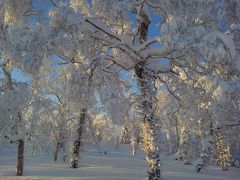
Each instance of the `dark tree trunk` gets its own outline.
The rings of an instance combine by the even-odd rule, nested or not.
[[[58,157],[58,153],[61,145],[61,143],[57,142],[54,153],[54,161],[57,161]]]
[[[18,142],[18,147],[16,169],[16,175],[18,176],[22,176],[23,172],[24,164],[24,140],[22,139],[20,139],[16,142]],[[6,79],[6,88],[9,90],[14,90],[13,85],[11,73],[11,69],[10,71],[7,67],[7,63],[3,63],[3,67],[2,67],[4,75]],[[18,120],[19,126],[21,123],[21,114],[22,113],[18,112]],[[16,135],[18,134],[18,130],[16,127]],[[17,123],[15,125],[17,128]]]
[[[146,69],[144,69],[144,65],[139,64],[135,69],[139,79],[138,80],[142,98],[140,106],[140,107],[143,113],[144,111],[143,128],[144,149],[147,153],[146,159],[148,166],[148,170],[149,180],[159,180],[161,176],[160,165],[160,149],[159,147],[160,143],[159,139],[160,133],[160,128],[159,128],[157,120],[155,116],[155,107],[154,109],[155,103],[155,94],[156,90],[155,85],[155,78],[151,71]]]
[[[178,151],[180,144],[180,139],[179,130],[178,123],[179,125],[178,116],[178,112],[175,119],[175,125],[177,140],[177,144],[176,151]]]
[[[23,172],[24,162],[24,140],[20,139],[19,141],[18,139],[18,149],[17,160],[16,171],[16,175],[18,176],[22,176]]]
[[[213,147],[214,141],[213,143],[214,139],[213,122],[212,117],[208,110],[206,109],[207,114],[208,112],[209,119],[207,119],[207,122],[203,121],[202,123],[201,121],[201,131],[202,129],[201,142],[200,157],[202,161],[202,162],[197,164],[196,167],[197,172],[200,172],[200,170],[206,167],[210,164],[212,163],[213,157],[215,150]],[[209,130],[207,133],[206,128],[209,128]]]
[[[129,129],[128,125],[126,125],[123,127],[122,134],[120,142],[122,144],[130,144],[131,140],[131,138],[129,134]]]
[[[146,159],[148,166],[148,170],[149,180],[159,180],[161,176],[160,167],[160,158],[159,139],[160,133],[158,124],[157,120],[155,116],[155,95],[156,91],[155,82],[155,74],[151,70],[145,67],[146,60],[138,63],[135,67],[135,71],[138,77],[138,82],[141,93],[141,101],[140,108],[144,114],[143,125],[143,137],[144,149],[147,153]],[[142,43],[146,41],[148,32],[148,27],[150,23],[150,19],[144,10],[144,5],[146,6],[146,4],[141,4],[140,9],[137,13],[139,42]]]
[[[86,119],[86,108],[82,110],[80,119],[79,124],[77,130],[76,140],[74,141],[72,155],[70,162],[70,168],[78,168],[78,162],[80,150],[82,137],[84,124]]]

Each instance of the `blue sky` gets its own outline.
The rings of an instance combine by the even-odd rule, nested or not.
[[[148,38],[150,39],[160,35],[160,23],[162,22],[162,18],[159,16],[157,16],[151,11],[149,12],[152,19],[151,20],[151,24],[149,25],[148,34]],[[132,27],[135,28],[137,27],[137,23],[135,14],[129,13],[129,18],[131,19],[132,23]]]

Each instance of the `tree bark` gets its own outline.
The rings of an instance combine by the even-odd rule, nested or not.
[[[210,164],[211,164],[213,159],[213,155],[215,151],[214,146],[213,148],[214,142],[214,136],[213,125],[213,121],[211,115],[207,109],[207,112],[209,116],[209,118],[207,122],[203,122],[200,124],[203,124],[201,128],[201,138],[200,136],[201,142],[200,157],[202,162],[198,163],[196,166],[197,173],[198,172],[200,172],[200,170],[206,167]],[[209,128],[209,131],[206,131],[207,128]]]
[[[57,161],[58,157],[58,153],[61,145],[59,142],[57,142],[56,147],[54,153],[54,161]]]
[[[79,124],[77,130],[76,140],[74,141],[74,145],[72,153],[72,156],[70,162],[70,168],[78,168],[78,162],[80,150],[82,137],[84,124],[86,119],[86,108],[84,108],[81,113]]]
[[[24,140],[20,139],[19,141],[18,139],[18,151],[17,160],[16,171],[16,175],[18,176],[22,176],[23,172],[24,162]]]
[[[149,180],[159,180],[161,176],[160,167],[160,156],[159,139],[160,133],[158,124],[157,120],[155,116],[155,95],[156,91],[155,84],[155,74],[150,70],[145,67],[146,60],[138,63],[135,67],[135,71],[138,77],[138,82],[141,93],[141,103],[140,108],[144,114],[143,125],[143,132],[144,148],[147,153],[146,159],[148,166],[148,170]],[[147,40],[148,28],[151,21],[148,15],[145,11],[147,9],[147,5],[143,3],[140,6],[137,11],[138,31],[139,40],[140,44]]]
[[[101,151],[102,153],[101,148],[99,144],[99,141],[97,141],[96,136],[95,130],[93,129],[93,125],[91,120],[89,120],[89,127],[91,135],[96,145],[98,152],[101,153]]]
[[[140,138],[140,133],[138,125],[137,127],[133,122],[132,127],[132,136],[131,140],[132,148],[132,155],[135,155],[137,150],[138,150],[139,146]]]
[[[168,149],[168,153],[171,154],[173,153],[173,150],[171,138],[170,135],[171,137],[170,132],[171,131],[167,130],[167,135]]]
[[[157,120],[155,116],[155,107],[154,109],[155,103],[155,94],[156,90],[155,85],[155,78],[151,71],[146,69],[144,69],[144,65],[138,64],[136,68],[135,69],[138,76],[139,87],[141,91],[141,94],[142,98],[140,107],[144,113],[143,125],[143,129],[144,149],[147,153],[146,159],[148,166],[148,170],[149,180],[159,180],[161,176],[160,165],[160,147],[159,149],[160,142],[159,135],[160,137],[160,132]]]
[[[179,128],[178,129],[179,124],[178,117],[178,111],[175,117],[175,127],[176,131],[177,143],[176,151],[178,151],[180,145],[180,141]]]
[[[18,142],[18,147],[16,169],[16,175],[18,176],[22,176],[23,172],[24,162],[24,140],[22,139],[20,139],[16,142]],[[9,60],[5,60],[7,61],[3,63],[3,67],[2,67],[4,75],[6,79],[6,88],[13,91],[14,90],[13,85],[11,73],[11,69],[10,71],[7,67],[7,64]],[[22,113],[18,112],[18,123],[20,124],[22,120],[21,118],[21,114]],[[17,131],[16,136],[18,133]],[[15,124],[16,126],[18,125],[16,124]],[[18,129],[17,130],[18,132]]]

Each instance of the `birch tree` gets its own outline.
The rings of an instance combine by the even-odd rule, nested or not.
[[[218,30],[217,20],[213,18],[212,10],[214,6],[214,1],[186,1],[182,0],[177,2],[169,1],[163,1],[159,2],[155,1],[94,1],[90,4],[86,1],[71,1],[69,5],[81,14],[76,13],[67,6],[57,6],[54,11],[52,21],[55,28],[60,28],[69,33],[72,32],[66,27],[74,27],[76,31],[81,32],[81,41],[84,46],[80,48],[88,59],[97,60],[101,65],[101,67],[104,71],[110,67],[117,66],[126,70],[134,69],[139,82],[139,87],[141,91],[141,102],[139,107],[144,111],[143,121],[150,137],[146,140],[147,161],[149,169],[149,179],[160,179],[159,128],[157,124],[154,110],[155,82],[155,76],[160,73],[173,73],[175,67],[187,68],[198,71],[201,67],[202,62],[206,60],[206,65],[217,66],[214,62],[214,60],[228,63],[234,60],[236,55],[232,39],[228,36]],[[161,36],[148,40],[147,36],[148,32],[148,28],[151,21],[149,9],[164,17],[164,21],[160,24],[161,30]],[[135,31],[130,26],[130,21],[128,17],[129,10],[136,14],[138,25]],[[162,58],[168,58],[168,64],[161,63]],[[160,46],[155,47],[149,46],[157,42],[161,42]],[[87,49],[92,49],[92,56],[89,57]],[[99,46],[91,46],[90,40],[95,42],[94,44]],[[108,13],[102,9],[109,9]],[[203,8],[206,13],[201,13]],[[228,64],[223,66],[228,68]],[[216,67],[214,71],[218,73]],[[87,39],[88,43],[84,43]],[[220,73],[225,73],[221,70]]]
[[[93,80],[97,83],[93,85],[100,94],[101,100],[104,104],[109,114],[114,121],[124,121],[130,105],[129,100],[125,95],[119,71],[123,69],[129,72],[134,72],[140,90],[138,108],[142,113],[143,131],[144,144],[143,148],[146,152],[146,160],[148,167],[148,175],[150,180],[157,180],[161,178],[160,155],[160,127],[156,115],[156,79],[162,80],[163,74],[175,76],[180,79],[183,74],[190,79],[191,84],[204,90],[206,97],[211,97],[208,104],[203,104],[203,108],[208,109],[215,125],[229,117],[222,109],[230,110],[228,105],[231,84],[238,81],[239,68],[239,59],[234,42],[237,36],[232,32],[228,34],[223,32],[219,26],[224,17],[216,18],[218,4],[213,0],[181,0],[177,1],[167,0],[158,1],[152,0],[124,0],[120,1],[114,0],[74,0],[62,2],[51,0],[52,7],[49,13],[47,24],[41,23],[32,26],[26,21],[33,11],[32,0],[23,5],[18,1],[7,1],[1,2],[0,7],[4,9],[1,13],[1,41],[0,45],[5,59],[23,71],[32,75],[42,66],[43,60],[54,54],[69,63],[74,64],[69,70],[74,87],[78,87],[79,81],[74,74],[85,73],[89,75],[88,82]],[[159,17],[159,35],[151,39],[148,35],[152,17]],[[238,1],[227,1],[219,5],[229,8],[238,7],[232,5]],[[84,110],[88,107],[83,105],[80,111],[80,125],[84,116]],[[224,16],[233,21],[236,13]],[[134,15],[136,19],[129,19],[129,12]],[[133,20],[137,20],[137,26],[131,25]],[[76,91],[75,95],[81,96],[82,92]],[[165,81],[166,86],[172,82]],[[80,69],[75,64],[80,64]],[[74,154],[78,154],[78,150],[76,150]]]

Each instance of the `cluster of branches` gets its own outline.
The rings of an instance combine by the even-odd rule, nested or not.
[[[56,145],[55,152],[55,159],[60,148],[64,148],[67,141],[72,138],[71,142],[73,146],[70,166],[74,169],[77,165],[85,124],[89,125],[89,131],[93,136],[91,116],[96,110],[103,107],[99,114],[108,116],[112,123],[120,125],[137,117],[142,134],[142,147],[146,152],[149,179],[157,180],[161,178],[160,163],[160,155],[162,131],[167,133],[174,131],[173,140],[168,144],[171,152],[178,151],[180,158],[189,161],[190,157],[186,153],[195,136],[200,145],[199,156],[202,161],[197,165],[202,167],[210,163],[213,149],[213,139],[219,132],[239,125],[239,91],[240,83],[239,74],[240,70],[239,49],[239,13],[240,5],[237,0],[225,1],[201,0],[181,0],[177,1],[167,0],[158,1],[152,0],[101,0],[83,0],[57,1],[51,0],[44,2],[36,0],[10,0],[0,1],[0,67],[3,72],[0,83],[0,137],[7,137],[12,142],[17,142],[19,146],[19,161],[17,174],[21,175],[23,171],[23,147],[25,138],[35,142],[43,141],[47,136],[52,138],[51,143]],[[147,38],[149,30],[153,27],[151,21],[154,17],[159,19],[159,35],[151,39]],[[25,83],[13,78],[14,70],[20,70],[29,80]],[[134,19],[129,17],[130,13],[136,16],[137,25],[133,24]],[[44,3],[47,7],[42,11],[38,3]],[[38,135],[48,132],[43,138],[37,139]],[[239,135],[236,130],[230,131]],[[40,133],[37,127],[42,127]]]

